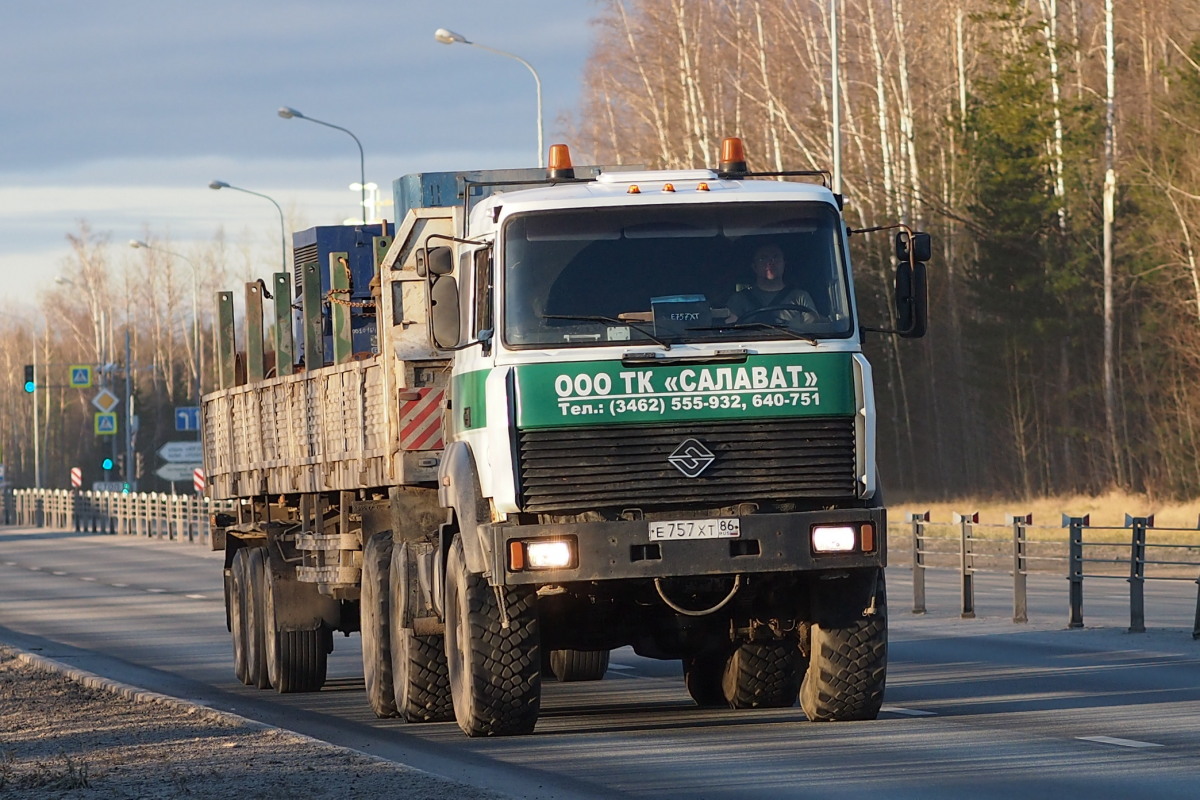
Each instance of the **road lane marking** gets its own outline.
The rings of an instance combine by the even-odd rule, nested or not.
[[[195,599],[200,600],[207,599],[206,595],[198,594],[189,594],[185,596],[190,599]]]
[[[608,667],[609,670],[634,670],[636,667],[628,665],[620,664],[610,663]]]
[[[51,573],[56,576],[66,576],[70,573],[68,573],[64,571],[55,571]]]
[[[6,566],[17,566],[16,562],[7,561],[3,563]]]
[[[97,580],[97,578],[90,576],[84,576],[80,578],[82,581],[93,582]]]
[[[114,588],[128,588],[128,584],[124,583],[113,583],[109,585]]]
[[[166,593],[168,590],[156,588],[150,588],[145,590],[145,592],[158,594],[162,593]]]
[[[919,717],[930,716],[937,716],[936,712],[892,706],[885,706],[880,708],[880,712],[892,713],[907,716]]]
[[[1081,736],[1076,738],[1080,740],[1104,744],[1107,744],[1130,748],[1141,749],[1163,747],[1162,744],[1105,736]]]

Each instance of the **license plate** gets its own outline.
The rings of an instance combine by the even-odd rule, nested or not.
[[[649,537],[650,541],[738,538],[740,534],[740,520],[736,518],[712,518],[710,519],[653,521],[649,523]]]

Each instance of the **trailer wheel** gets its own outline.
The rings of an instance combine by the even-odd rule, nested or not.
[[[249,683],[259,689],[267,689],[271,687],[266,658],[266,633],[265,616],[266,574],[264,552],[260,546],[239,551],[239,555],[245,552],[246,586],[248,590],[247,614],[248,664],[248,673]]]
[[[749,642],[741,644],[731,655],[726,663],[722,680],[722,693],[729,706],[736,709],[761,708],[784,708],[792,706],[796,701],[802,677],[800,652],[794,640],[790,642]]]
[[[266,565],[265,623],[267,671],[271,685],[280,693],[296,693],[320,691],[327,677],[327,656],[331,649],[331,632],[322,626],[312,630],[281,630],[277,624],[276,596],[284,579],[274,575],[267,560]]]
[[[885,685],[887,656],[887,627],[885,593],[883,572],[852,577],[827,598],[821,598],[809,629],[809,665],[800,690],[800,704],[811,721],[843,721],[876,719],[882,704]],[[862,613],[871,600],[870,587],[876,580],[875,614],[868,616]]]
[[[403,627],[409,616],[409,606],[415,602],[420,593],[411,544],[406,542],[393,546],[390,573],[391,660],[393,672],[394,700],[400,717],[410,723],[446,721],[454,718],[444,640],[442,635],[416,635],[411,627]]]
[[[381,718],[394,717],[398,715],[394,694],[390,644],[388,591],[392,544],[392,535],[389,530],[372,535],[364,545],[360,601],[360,624],[362,640],[362,657],[367,699],[376,716]]]
[[[535,726],[540,708],[541,691],[539,633],[535,591],[529,587],[501,587],[509,626],[505,627],[496,592],[482,575],[473,574],[468,570],[461,538],[455,535],[446,562],[445,615],[445,642],[455,717],[461,729],[470,737],[529,734]]]
[[[235,552],[230,569],[229,588],[227,593],[228,611],[233,650],[235,676],[243,684],[250,685],[248,645],[248,613],[249,596],[246,583],[245,559],[243,554],[248,552],[243,548]]]
[[[560,682],[597,681],[603,679],[609,665],[610,650],[589,650],[557,649],[549,652],[549,665],[551,674]]]
[[[723,694],[722,679],[727,658],[724,653],[717,653],[708,651],[683,660],[684,683],[689,694],[698,706],[711,708],[728,707],[728,702]]]

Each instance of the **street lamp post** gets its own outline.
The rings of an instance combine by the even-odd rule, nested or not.
[[[537,72],[529,62],[517,55],[468,40],[460,34],[454,32],[444,28],[439,28],[435,33],[435,39],[444,44],[460,43],[477,47],[484,50],[516,60],[525,66],[532,74],[535,82],[537,97],[537,133],[538,167],[544,167],[543,126],[542,99],[542,90],[540,78]]]
[[[142,249],[153,250],[164,253],[183,260],[191,270],[193,279],[192,284],[192,311],[193,315],[192,334],[194,358],[194,387],[197,407],[201,399],[202,353],[200,343],[198,306],[198,296],[199,272],[195,263],[181,254],[157,246],[151,245],[141,240],[129,240],[129,246],[134,249]]]
[[[307,116],[295,109],[286,106],[279,108],[277,113],[281,118],[288,119],[297,118],[305,120],[346,133],[354,140],[358,148],[360,157],[360,178],[362,214],[364,224],[370,221],[366,219],[366,202],[365,157],[361,142],[355,134],[346,128]]]
[[[209,183],[209,188],[215,190],[226,188],[266,199],[274,205],[279,215],[281,230],[281,272],[288,272],[287,265],[286,225],[283,212],[278,203],[268,195],[235,186],[223,181],[214,180]]]

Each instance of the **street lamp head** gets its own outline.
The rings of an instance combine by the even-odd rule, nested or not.
[[[446,44],[460,43],[471,44],[465,37],[457,33],[444,28],[440,28],[435,31],[435,39],[439,42]]]
[[[144,248],[148,249],[150,246],[143,241],[134,239],[129,240],[129,246],[134,249],[139,249]]]
[[[297,118],[305,118],[301,111],[285,106],[279,108],[277,112],[279,117],[286,119]]]
[[[214,180],[209,183],[209,188],[214,190],[218,190],[224,188],[229,188],[229,184],[223,181]]]

